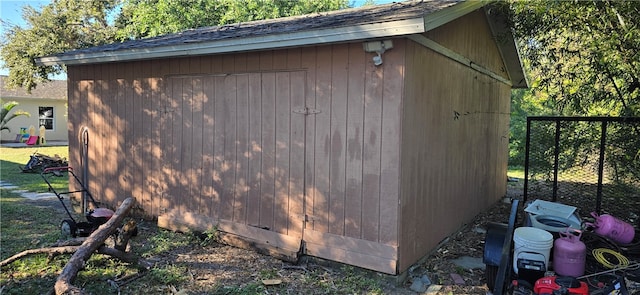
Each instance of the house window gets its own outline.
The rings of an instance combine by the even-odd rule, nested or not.
[[[39,107],[39,126],[45,126],[46,131],[47,130],[53,130],[54,128],[54,108],[52,107]]]

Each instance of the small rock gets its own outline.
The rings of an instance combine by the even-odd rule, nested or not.
[[[428,295],[434,295],[438,294],[440,290],[441,290],[443,286],[441,285],[432,285],[428,287],[425,294]]]
[[[428,286],[432,284],[432,283],[427,274],[424,274],[421,278],[421,280],[424,284]]]
[[[426,291],[427,290],[427,286],[423,283],[423,281],[418,279],[413,281],[411,286],[410,287],[411,290],[418,293],[422,293]]]
[[[481,227],[477,226],[478,227],[474,227],[473,232],[480,234],[486,234],[486,229],[485,229]]]
[[[454,282],[458,285],[466,285],[466,283],[462,277],[458,274],[455,273],[451,273],[450,275]]]
[[[451,261],[453,263],[457,266],[467,269],[485,268],[485,264],[483,263],[482,258],[471,257],[467,256],[463,256],[458,258]]]
[[[282,281],[278,279],[264,279],[266,280],[262,280],[262,283],[267,286],[276,285],[278,285],[282,283]]]

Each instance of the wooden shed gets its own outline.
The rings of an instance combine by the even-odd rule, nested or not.
[[[310,15],[189,30],[181,33],[73,51],[37,59],[41,65],[66,64],[68,71],[70,139],[77,139],[82,129],[88,130],[88,142],[84,148],[79,140],[69,140],[71,165],[79,166],[83,163],[80,151],[87,150],[88,187],[100,201],[115,207],[128,196],[134,197],[141,211],[167,228],[218,229],[228,242],[256,246],[282,257],[316,256],[390,274],[400,274],[431,251],[439,242],[505,195],[511,88],[527,86],[514,40],[498,10],[484,2],[418,1],[364,7]]]

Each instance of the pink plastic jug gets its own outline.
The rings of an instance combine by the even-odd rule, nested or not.
[[[635,230],[633,226],[619,219],[608,214],[604,214],[599,216],[594,212],[590,214],[596,219],[593,225],[595,233],[608,238],[615,242],[625,244],[629,244],[633,239],[635,234]]]
[[[553,248],[553,269],[558,275],[577,277],[584,276],[586,259],[586,245],[580,240],[582,231],[577,230],[573,230],[578,233],[578,236],[568,232],[559,232],[560,237],[555,240]]]

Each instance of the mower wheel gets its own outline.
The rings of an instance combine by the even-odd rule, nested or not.
[[[495,282],[497,277],[498,271],[499,266],[488,265],[487,263],[485,271],[485,278],[487,286],[490,292],[494,292]]]
[[[71,237],[75,238],[77,235],[77,224],[72,220],[66,219],[61,222],[61,232],[63,237]]]

